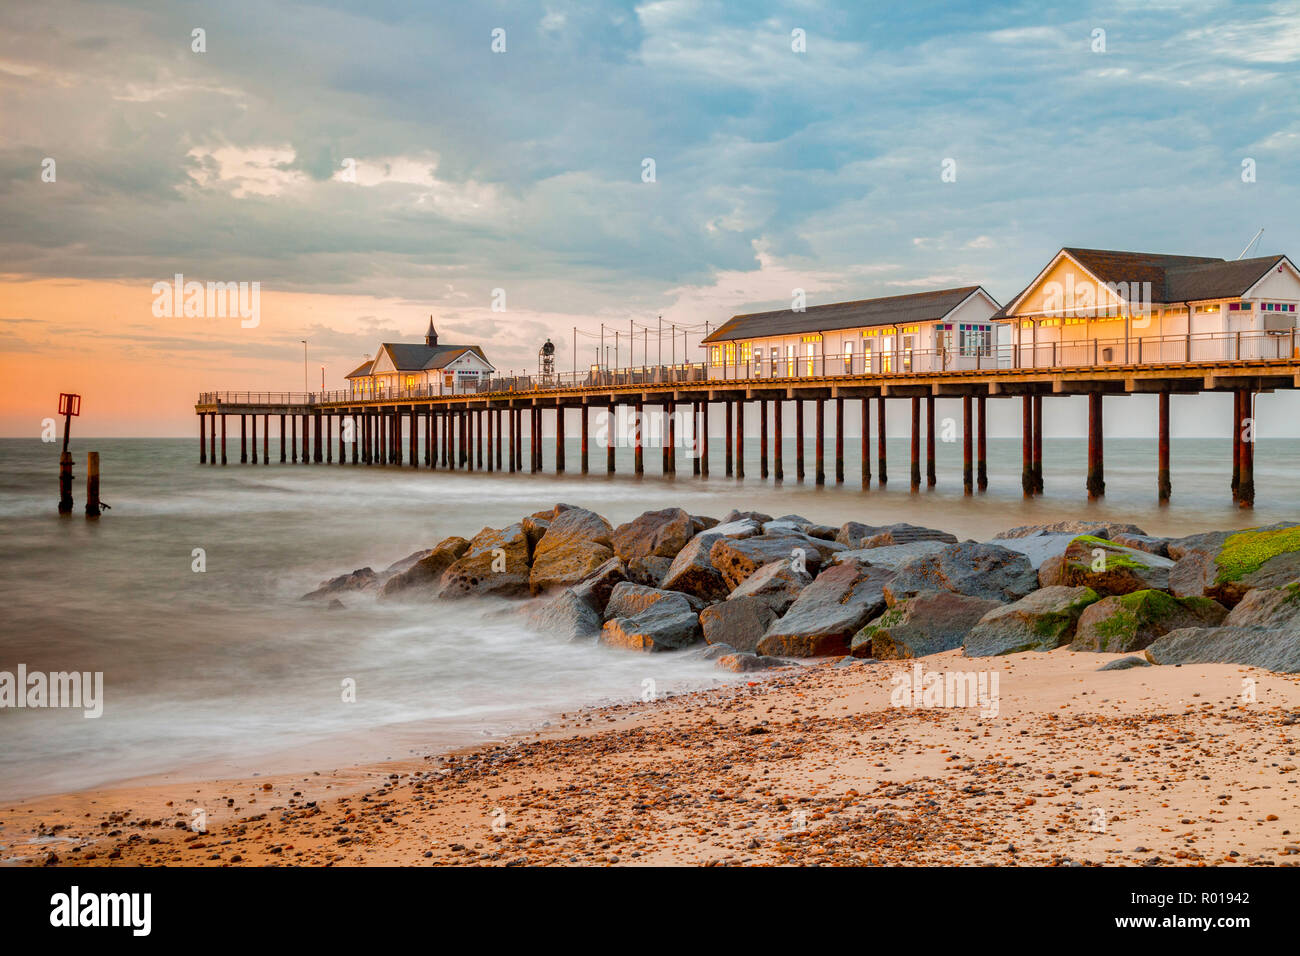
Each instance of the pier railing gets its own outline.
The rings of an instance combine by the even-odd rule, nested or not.
[[[514,375],[484,377],[471,387],[463,386],[451,395],[518,393],[610,387],[684,385],[747,380],[797,380],[869,375],[897,377],[948,372],[978,372],[1017,369],[1080,369],[1152,365],[1229,363],[1300,358],[1295,328],[1274,332],[1210,333],[1033,343],[1029,341],[965,349],[920,349],[885,351],[856,351],[838,355],[756,357],[744,363],[691,363],[623,368],[596,367],[546,376]],[[345,402],[375,402],[450,397],[436,385],[393,388],[361,388],[299,392],[226,391],[200,393],[199,404],[309,406]]]

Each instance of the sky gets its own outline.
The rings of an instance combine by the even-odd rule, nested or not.
[[[480,343],[499,370],[536,369],[538,346],[552,337],[562,370],[591,363],[600,327],[625,330],[630,322],[714,328],[734,313],[787,306],[798,287],[812,304],[973,284],[1008,302],[1063,245],[1235,258],[1262,226],[1253,254],[1300,254],[1300,2],[921,3],[609,2],[490,3],[76,2],[7,0],[0,20],[0,436],[36,436],[64,390],[83,394],[82,435],[193,435],[199,390],[301,390],[305,377],[333,388],[382,341],[418,341],[432,315],[443,342]],[[260,284],[256,326],[235,316],[157,314],[154,283],[185,280]],[[1300,435],[1300,399],[1279,393],[1261,403],[1261,435]],[[1227,406],[1210,414],[1175,414],[1176,436],[1226,431]],[[1108,434],[1150,434],[1151,416],[1109,415]],[[1066,401],[1047,403],[1066,433],[1082,433],[1082,416]],[[1244,159],[1254,160],[1255,181],[1242,181]]]

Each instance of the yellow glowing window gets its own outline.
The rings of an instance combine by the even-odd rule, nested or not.
[[[807,343],[811,343],[820,342],[823,337],[819,334],[813,334],[811,335],[806,335],[802,336],[802,342]]]
[[[745,342],[741,344],[740,360],[741,364],[747,364],[752,361],[752,342]]]
[[[726,364],[730,365],[735,364],[736,351],[734,342],[728,342],[725,347],[725,352]]]
[[[864,330],[863,335],[865,337],[875,337],[878,333],[877,329]]]

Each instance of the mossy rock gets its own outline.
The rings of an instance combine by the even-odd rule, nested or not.
[[[1164,634],[1181,628],[1215,626],[1221,624],[1228,612],[1226,608],[1214,601],[1203,597],[1178,598],[1161,591],[1146,589],[1124,595],[1107,597],[1089,606],[1081,615],[1071,649],[1078,651],[1125,653],[1144,649]]]
[[[1078,535],[1059,556],[1044,561],[1039,570],[1040,586],[1090,587],[1102,595],[1120,595],[1142,590],[1165,590],[1168,586],[1170,569],[1175,565],[1170,559],[1145,551],[1123,546],[1095,535]]]
[[[993,656],[1032,650],[1049,650],[1072,641],[1077,625],[1085,609],[1099,600],[1101,595],[1089,587],[1049,586],[1036,591],[1019,601],[993,610],[984,615],[963,641],[963,652],[970,657]]]

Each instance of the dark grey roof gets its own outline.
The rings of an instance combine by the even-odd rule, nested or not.
[[[789,309],[767,312],[736,315],[704,339],[705,343],[783,335],[812,333],[873,326],[913,324],[941,319],[977,291],[983,291],[979,285],[959,288],[813,306],[799,313]]]
[[[421,343],[381,343],[380,351],[387,351],[397,371],[419,371],[443,368],[466,351],[471,351],[484,361],[488,362],[480,346],[474,345],[448,345],[428,346]],[[362,377],[371,374],[374,363],[373,359],[348,374],[346,378]]]
[[[369,374],[373,366],[373,360],[368,360],[346,375],[345,378],[362,377]]]
[[[1131,287],[1136,283],[1150,282],[1152,301],[1161,304],[1240,296],[1286,257],[1279,255],[1238,260],[1064,247],[1061,252],[1068,254],[1103,283],[1126,284]],[[1010,300],[1015,303],[1028,291],[1028,287]],[[997,318],[1005,317],[1009,305],[998,312]]]

